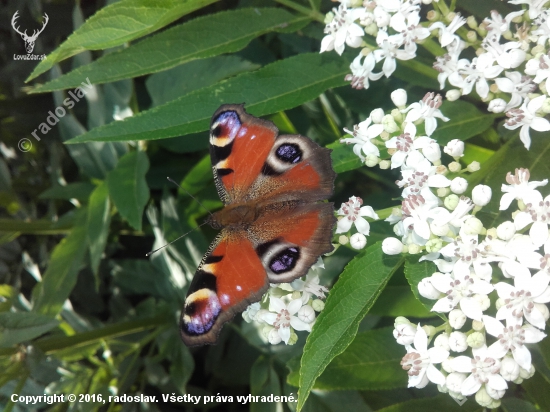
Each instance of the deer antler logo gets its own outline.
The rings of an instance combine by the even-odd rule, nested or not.
[[[16,27],[16,21],[18,17],[18,11],[16,11],[12,18],[12,21],[11,21],[13,29],[19,34],[20,34],[25,43],[25,47],[28,54],[32,53],[35,45],[36,40],[39,34],[43,31],[47,24],[49,20],[48,14],[44,13],[44,19],[42,28],[39,30],[34,30],[32,36],[27,35],[26,30],[24,32],[20,32],[19,27]]]

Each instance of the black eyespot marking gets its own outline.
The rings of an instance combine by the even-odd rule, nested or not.
[[[302,158],[303,154],[301,149],[297,144],[285,143],[278,147],[275,153],[276,155],[281,161],[289,163],[295,163],[299,162]]]
[[[283,250],[277,254],[274,258],[270,260],[269,264],[269,268],[276,274],[278,274],[291,271],[295,267],[298,260],[300,256],[299,248],[295,247],[290,247]]]
[[[197,306],[195,303],[196,302],[190,302],[189,304],[185,305],[184,309],[184,313],[189,316],[193,316],[196,313],[198,304]]]
[[[234,170],[229,168],[218,168],[217,170],[216,168],[219,177],[222,177],[230,174],[234,172]]]
[[[208,289],[216,292],[217,290],[216,280],[216,276],[211,273],[202,270],[198,270],[195,274],[192,281],[188,291],[188,295],[189,295],[201,289]]]
[[[208,255],[204,261],[204,264],[211,264],[220,262],[223,258],[224,257],[223,255],[221,256],[209,255],[209,257]]]
[[[282,174],[282,172],[277,171],[266,162],[263,166],[261,170],[261,173],[266,176],[277,176]]]

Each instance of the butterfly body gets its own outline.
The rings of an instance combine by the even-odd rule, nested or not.
[[[271,283],[289,282],[305,274],[320,255],[332,251],[332,230],[335,223],[333,203],[319,202],[332,194],[335,175],[331,165],[330,150],[321,147],[307,137],[296,135],[278,135],[278,130],[272,123],[247,114],[241,105],[223,105],[214,113],[211,124],[210,150],[216,187],[225,207],[210,216],[207,221],[213,228],[221,230],[204,257],[191,283],[181,316],[180,328],[182,340],[189,346],[214,343],[223,324],[248,305],[261,299]]]

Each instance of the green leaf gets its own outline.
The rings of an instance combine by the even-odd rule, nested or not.
[[[80,209],[77,213],[74,226],[70,234],[57,245],[54,249],[47,269],[41,281],[34,288],[32,293],[34,303],[33,308],[33,312],[45,315],[54,316],[58,314],[63,304],[70,294],[76,282],[78,273],[84,257],[87,245],[86,238],[86,209]]]
[[[519,411],[524,412],[537,412],[538,410],[534,405],[524,400],[519,399],[515,398],[503,398],[502,401],[502,408],[503,412],[515,412]]]
[[[441,119],[437,119],[438,124],[437,128],[431,137],[436,140],[439,144],[443,146],[453,139],[459,139],[464,141],[481,133],[488,129],[493,123],[496,117],[501,116],[493,114],[479,111],[473,104],[460,100],[452,102],[445,101],[441,107],[442,113],[451,119],[447,122],[443,122]]]
[[[359,168],[363,164],[360,159],[353,151],[351,146],[339,142],[335,142],[325,146],[332,150],[331,156],[333,164],[333,168],[336,173],[341,173]]]
[[[37,87],[31,92],[44,92],[75,87],[79,85],[82,79],[89,78],[94,85],[159,72],[193,60],[206,58],[243,49],[251,40],[268,32],[286,30],[307,24],[310,18],[303,16],[295,16],[283,9],[268,8],[262,9],[241,9],[204,16],[174,27],[146,39],[132,46],[105,55],[92,63],[74,70],[59,78]]]
[[[66,186],[57,185],[46,190],[40,194],[39,199],[58,199],[69,200],[74,198],[78,200],[83,201],[87,200],[95,188],[93,184],[85,182],[78,182],[65,185]]]
[[[418,284],[425,278],[430,276],[437,271],[437,268],[433,262],[429,261],[425,261],[419,262],[417,260],[406,260],[404,269],[405,275],[410,285],[410,288],[415,297],[420,301],[427,311],[431,311],[431,309],[436,302],[436,300],[430,300],[420,295],[418,291]],[[441,317],[443,315],[433,312],[432,312],[434,316],[437,315]]]
[[[298,410],[302,408],[316,380],[331,361],[346,349],[356,335],[360,322],[372,306],[393,274],[402,263],[403,259],[400,255],[392,256],[385,255],[382,251],[381,243],[377,243],[353,259],[346,267],[327,298],[324,310],[320,314],[311,333],[308,337],[301,362],[300,383]]]
[[[96,13],[74,32],[55,50],[37,65],[26,81],[27,82],[50,69],[55,64],[67,58],[87,50],[101,50],[118,46],[151,33],[165,26],[181,17],[216,1],[217,0],[160,0],[156,1],[142,0],[123,0],[104,7]]]
[[[26,312],[4,312],[0,314],[0,347],[8,347],[18,343],[31,340],[41,335],[57,326],[60,322],[49,316]]]
[[[129,223],[133,227],[137,230],[141,230],[143,211],[149,198],[149,189],[146,182],[145,176],[149,168],[149,161],[147,155],[141,151],[135,151],[125,154],[119,161],[115,169],[109,172],[107,179],[109,194],[118,211]]]
[[[87,235],[89,246],[92,270],[96,277],[96,282],[100,281],[97,277],[100,261],[107,242],[111,217],[110,212],[109,192],[106,182],[102,182],[93,192],[90,197],[88,209],[87,226]]]
[[[207,130],[212,114],[221,104],[246,102],[246,111],[256,116],[261,116],[292,108],[315,98],[329,88],[341,86],[345,83],[344,76],[349,70],[349,62],[341,57],[330,54],[309,53],[299,55],[271,64],[251,73],[245,73],[203,89],[198,90],[169,103],[138,114],[133,117],[98,128],[73,139],[69,143],[78,143],[96,141],[152,140],[182,135]]]
[[[158,271],[148,260],[134,259],[114,261],[114,266],[112,274],[115,284],[120,287],[124,294],[150,295],[165,300],[177,300],[177,293],[169,278],[163,273]]]
[[[151,75],[146,81],[146,86],[153,102],[153,106],[158,106],[178,98],[192,91],[197,90],[238,74],[258,69],[260,66],[252,63],[237,56],[231,55],[223,55],[210,58],[192,61],[165,71]]]
[[[206,155],[188,172],[181,183],[181,185],[186,191],[192,195],[194,195],[207,186],[211,184],[213,180],[211,158],[210,160],[210,155]],[[183,190],[179,190],[182,194],[185,193]]]
[[[422,318],[429,318],[435,316],[425,306],[420,303],[412,292],[410,287],[401,285],[396,285],[394,286],[387,286],[382,293],[380,297],[373,306],[369,313],[375,315],[395,317],[400,316]]]
[[[540,372],[536,371],[534,375],[530,378],[523,381],[522,384],[523,389],[525,389],[528,396],[532,402],[538,406],[538,410],[546,411],[550,410],[550,383],[542,376]]]
[[[250,374],[250,384],[251,394],[254,396],[281,396],[281,385],[278,376],[271,363],[270,359],[263,355],[260,355],[252,366]],[[250,412],[275,412],[280,410],[281,406],[280,402],[252,402],[250,405]]]
[[[392,333],[392,328],[384,328],[359,333],[344,352],[334,358],[315,382],[314,388],[324,390],[379,390],[406,387],[407,381],[407,375],[401,367],[400,362],[406,352],[402,346],[396,343]],[[288,365],[291,369],[288,379],[289,383],[295,386],[299,386],[299,362],[293,362]]]

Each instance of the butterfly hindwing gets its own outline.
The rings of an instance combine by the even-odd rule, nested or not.
[[[196,272],[187,294],[181,316],[180,331],[183,341],[189,346],[201,345],[208,343],[215,343],[221,327],[237,313],[253,302],[258,301],[268,288],[268,282],[264,268],[253,246],[246,236],[244,232],[238,232],[223,230],[212,244]]]

